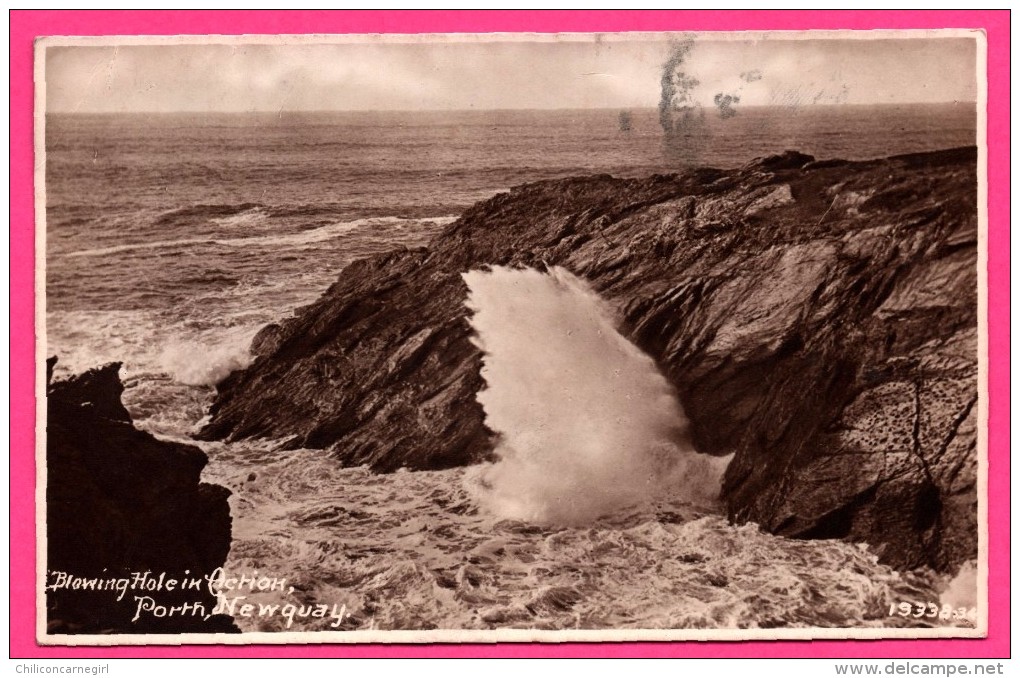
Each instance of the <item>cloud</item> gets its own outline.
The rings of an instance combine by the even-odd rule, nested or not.
[[[354,110],[639,107],[654,107],[658,101],[661,71],[670,48],[667,40],[514,41],[494,42],[475,38],[464,42],[419,43],[367,42],[336,44],[211,44],[102,47],[54,47],[47,49],[47,102],[49,111],[113,112],[144,111]],[[949,38],[897,40],[698,40],[686,67],[701,83],[696,94],[700,103],[710,106],[716,93],[739,96],[741,105],[769,105],[777,102],[862,103],[973,100],[976,95],[974,40]]]

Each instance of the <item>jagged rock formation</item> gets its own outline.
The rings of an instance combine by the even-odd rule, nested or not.
[[[521,266],[560,265],[585,278],[620,311],[622,331],[656,359],[681,396],[696,447],[707,454],[736,453],[725,478],[724,497],[732,517],[789,536],[867,540],[892,565],[950,570],[976,555],[977,303],[976,150],[967,148],[862,162],[820,161],[791,151],[728,171],[704,169],[634,181],[597,176],[524,185],[473,207],[424,249],[402,250],[352,263],[318,301],[258,335],[254,364],[221,382],[204,438],[271,437],[294,447],[332,448],[342,464],[369,464],[378,471],[439,468],[476,462],[491,454],[492,442],[474,395],[481,386],[479,351],[470,343],[462,272],[490,264]]]
[[[96,578],[107,580],[149,572],[153,579],[166,572],[168,578],[201,578],[223,565],[230,547],[231,521],[227,488],[200,482],[200,474],[208,459],[198,447],[161,440],[135,428],[120,399],[124,388],[118,376],[120,363],[113,363],[49,385],[46,470],[47,553],[48,586],[59,583],[58,572],[85,579]],[[119,602],[118,591],[62,587],[46,591],[49,633],[134,633],[237,632],[228,616],[175,615],[159,618],[150,612],[132,621],[138,607],[135,596],[149,596],[160,605],[202,604],[209,614],[217,602],[207,589],[163,591],[128,590]],[[50,358],[48,376],[56,359]]]

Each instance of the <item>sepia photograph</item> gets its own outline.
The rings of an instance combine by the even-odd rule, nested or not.
[[[988,633],[986,43],[980,30],[945,30],[44,37],[35,42],[37,378],[37,641],[43,645],[530,642],[985,637]]]

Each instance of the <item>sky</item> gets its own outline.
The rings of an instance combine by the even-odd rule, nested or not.
[[[663,66],[673,49],[669,40],[587,36],[583,40],[497,41],[475,37],[463,41],[400,43],[372,40],[343,44],[209,44],[46,47],[46,98],[48,112],[217,112],[240,111],[546,109],[655,107],[659,104]],[[718,40],[699,36],[681,69],[700,83],[691,91],[694,101],[709,106],[717,93],[738,96],[742,105],[863,104],[968,101],[976,100],[976,42],[971,38],[843,39],[787,39],[771,36],[767,39]]]

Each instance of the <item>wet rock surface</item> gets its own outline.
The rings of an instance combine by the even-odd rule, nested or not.
[[[47,401],[46,506],[47,515],[46,584],[58,586],[47,591],[48,633],[138,633],[237,632],[229,616],[186,613],[158,617],[150,611],[133,620],[139,607],[135,596],[148,596],[161,607],[200,605],[210,614],[217,601],[207,588],[153,592],[140,587],[126,590],[120,601],[118,589],[72,586],[70,578],[105,582],[147,573],[147,579],[200,579],[223,565],[231,545],[231,519],[227,488],[199,481],[208,458],[195,446],[162,440],[135,428],[120,399],[124,388],[118,376],[120,363],[112,363],[48,385]]]
[[[586,279],[617,308],[623,333],[654,357],[682,399],[696,448],[710,455],[734,454],[722,491],[731,519],[787,536],[867,541],[891,565],[952,571],[976,554],[977,328],[977,262],[976,149],[964,148],[861,162],[821,161],[791,151],[732,170],[701,169],[638,180],[596,176],[524,185],[473,206],[426,248],[396,251],[349,264],[319,300],[259,335],[253,364],[222,381],[201,438],[214,439],[273,438],[290,447],[330,448],[345,465],[367,464],[377,471],[437,469],[488,460],[494,443],[474,394],[482,387],[480,351],[471,343],[462,272],[488,265],[561,266]]]

